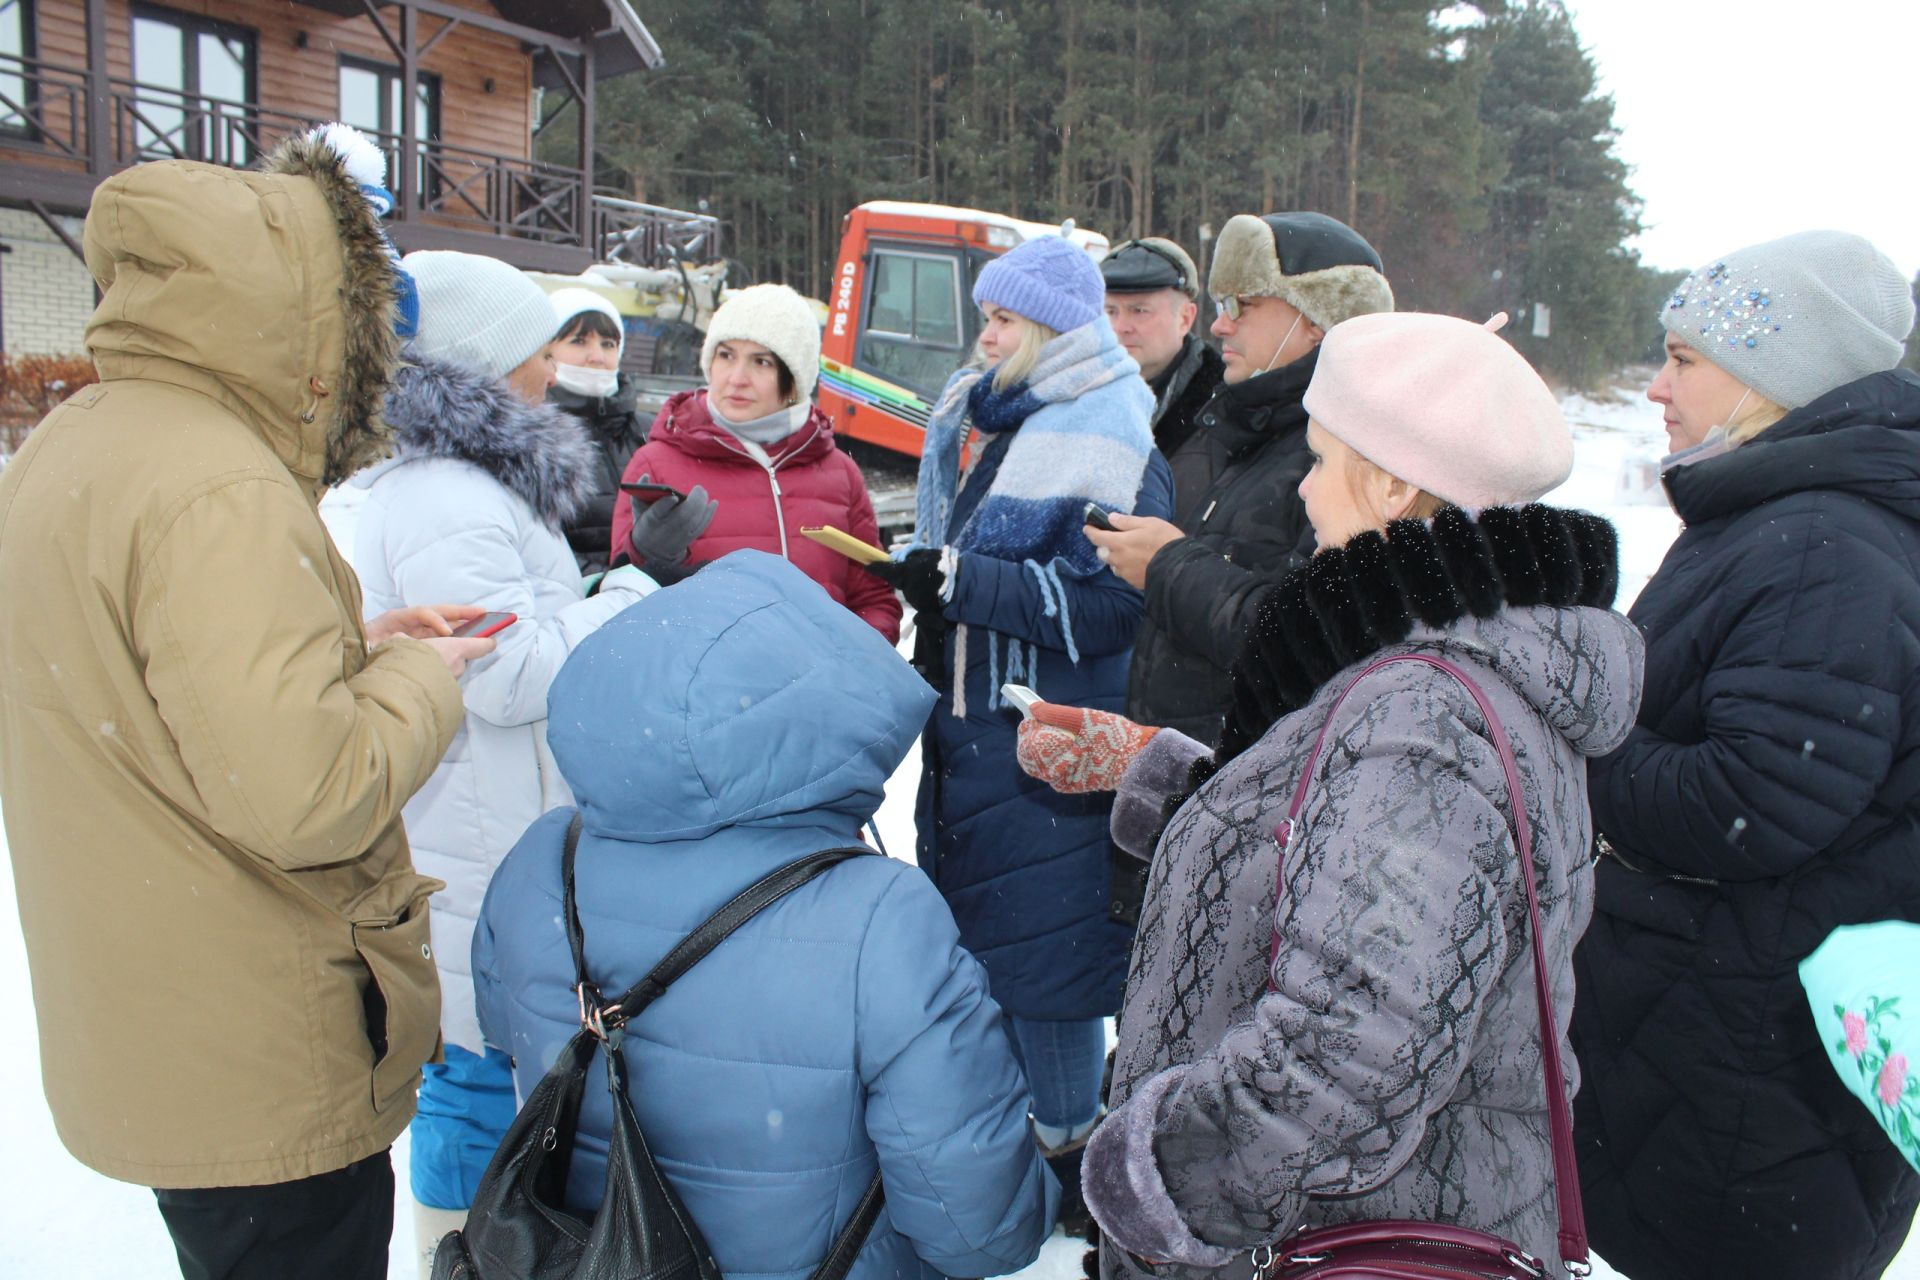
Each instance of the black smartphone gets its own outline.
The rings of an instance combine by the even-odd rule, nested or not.
[[[1118,531],[1109,518],[1109,513],[1097,503],[1089,502],[1085,505],[1083,523],[1090,526],[1106,531]]]
[[[623,492],[635,498],[638,502],[650,504],[662,498],[671,497],[677,500],[683,500],[686,494],[669,485],[651,482],[621,482],[618,487]]]

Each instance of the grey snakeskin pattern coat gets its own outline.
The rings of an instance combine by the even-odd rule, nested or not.
[[[1306,1226],[1379,1217],[1444,1221],[1496,1232],[1551,1261],[1556,1219],[1529,943],[1504,774],[1479,710],[1453,678],[1420,664],[1399,664],[1368,676],[1338,714],[1303,816],[1307,827],[1287,862],[1274,992],[1266,989],[1276,898],[1276,827],[1332,703],[1365,663],[1355,663],[1221,769],[1173,816],[1154,858],[1120,1026],[1109,1116],[1086,1151],[1086,1195],[1107,1235],[1101,1251],[1104,1280],[1140,1275],[1122,1249],[1163,1262],[1154,1274],[1246,1273],[1247,1251]],[[1585,759],[1616,747],[1633,723],[1641,688],[1643,641],[1624,616],[1596,608],[1532,606],[1414,634],[1373,656],[1425,650],[1454,660],[1481,684],[1510,733],[1529,813],[1560,1038],[1571,1087],[1579,1078],[1564,1036],[1573,1000],[1571,956],[1593,909]],[[1114,817],[1123,848],[1156,825],[1134,821],[1174,790],[1201,747],[1164,730],[1129,770]]]

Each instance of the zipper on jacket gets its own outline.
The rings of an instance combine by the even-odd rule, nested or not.
[[[777,469],[803,449],[817,434],[817,429],[798,445],[775,462],[764,449],[756,446],[752,449],[744,447],[747,442],[735,440],[722,429],[722,435],[718,438],[721,445],[756,462],[767,474],[773,499],[779,537],[780,555],[790,561],[788,534],[785,525],[782,499],[783,493],[777,477]]]
[[[777,477],[777,473],[773,466],[767,465],[767,472],[773,497],[780,542],[780,553],[782,557],[790,559],[787,532],[785,527],[782,500],[782,490]]]

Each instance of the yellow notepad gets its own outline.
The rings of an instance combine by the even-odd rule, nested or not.
[[[801,534],[832,550],[863,564],[872,564],[891,560],[890,555],[881,548],[862,541],[840,529],[827,526],[804,527],[800,529]]]

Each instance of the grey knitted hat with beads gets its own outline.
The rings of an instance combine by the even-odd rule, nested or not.
[[[1691,273],[1675,290],[1660,314],[1663,327],[1745,385],[1785,408],[1795,409],[1842,385],[1898,365],[1916,318],[1911,286],[1890,260],[1863,237],[1843,232],[1815,229],[1731,252]]]

